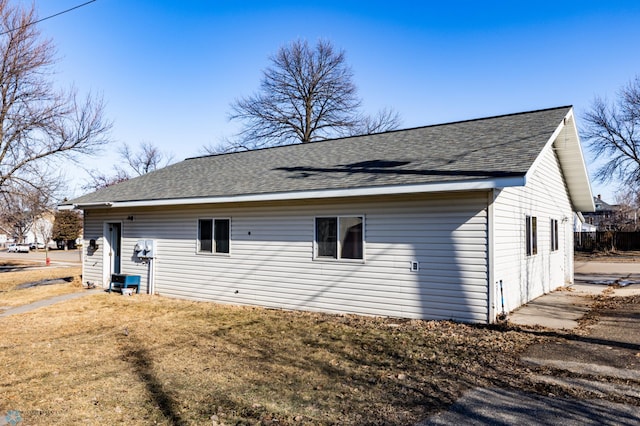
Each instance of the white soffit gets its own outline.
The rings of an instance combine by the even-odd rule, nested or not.
[[[573,107],[567,115],[559,128],[560,130],[552,141],[554,149],[558,157],[574,210],[585,212],[590,212],[595,211],[595,206],[593,200],[591,187],[577,129],[575,124]]]

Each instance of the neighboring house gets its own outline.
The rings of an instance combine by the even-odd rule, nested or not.
[[[14,242],[13,236],[13,232],[10,226],[8,226],[4,223],[0,221],[0,248],[6,248],[8,244]]]
[[[53,225],[55,218],[52,213],[44,213],[33,222],[26,231],[24,235],[24,243],[29,244],[36,243],[47,244],[50,242],[52,233]]]
[[[598,230],[601,231],[614,230],[617,219],[619,207],[616,205],[612,205],[602,200],[601,195],[596,196],[598,197],[593,197],[595,207],[595,211],[589,212],[582,212],[585,219],[585,223],[592,225]]]
[[[583,215],[587,224],[593,225],[597,231],[636,231],[638,228],[638,212],[636,208],[625,204],[612,205],[602,200],[601,195],[596,196],[598,197],[594,197],[595,212],[584,212]]]
[[[493,322],[502,311],[500,281],[504,298],[504,308],[507,312],[546,292],[573,281],[573,212],[594,210],[589,182],[571,106],[544,110],[369,135],[228,154],[193,158],[78,198],[60,206],[84,210],[84,279],[108,286],[112,272],[141,275],[143,291],[179,298],[275,308],[475,322]]]
[[[597,226],[587,223],[585,218],[581,212],[575,212],[574,215],[574,230],[573,228],[574,233],[589,232],[593,232],[597,231]]]

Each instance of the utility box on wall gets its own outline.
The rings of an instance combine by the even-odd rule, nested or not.
[[[155,240],[139,240],[136,244],[134,250],[136,253],[137,257],[142,258],[151,258],[155,257]]]

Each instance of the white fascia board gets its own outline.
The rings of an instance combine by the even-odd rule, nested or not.
[[[82,210],[92,208],[110,207],[114,204],[111,202],[97,202],[93,203],[70,204],[64,205],[58,205],[58,210],[74,210],[72,209]]]
[[[572,106],[546,143],[544,147],[526,174],[527,179],[534,173],[547,151],[554,149],[554,144],[563,131],[570,131],[575,137],[570,139],[570,143],[561,150],[565,152],[558,152],[558,159],[569,191],[569,195],[573,206],[576,211],[594,211],[595,209],[593,202],[591,187],[586,166],[574,117],[574,110]],[[573,161],[568,161],[569,157]]]
[[[527,181],[537,168],[539,164],[543,159],[545,153],[552,148],[554,142],[558,137],[564,128],[569,118],[573,113],[573,108],[570,108],[569,112],[564,118],[562,122],[556,128],[550,137],[545,144],[545,145],[534,161],[529,169],[526,174]]]
[[[573,113],[573,107],[568,115],[568,120],[576,137],[577,142],[573,152],[571,153],[571,157],[579,164],[574,167],[575,176],[573,180],[582,182],[582,185],[586,186],[586,190],[583,192],[580,200],[575,200],[574,203],[576,210],[588,212],[595,212],[595,205],[593,200],[592,191],[589,175],[580,140],[579,134]]]
[[[73,207],[80,209],[85,209],[105,207],[118,208],[145,207],[232,203],[245,202],[278,201],[367,196],[384,195],[396,195],[418,193],[485,190],[516,186],[524,186],[525,182],[524,177],[501,178],[428,184],[345,189],[289,192],[281,193],[254,194],[231,196],[209,197],[178,199],[149,200],[78,204]]]

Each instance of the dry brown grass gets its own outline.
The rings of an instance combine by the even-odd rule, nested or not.
[[[602,252],[598,251],[594,252],[581,252],[576,251],[574,255],[575,261],[591,261],[613,263],[625,263],[640,262],[640,251],[610,251]]]
[[[26,314],[0,318],[3,334],[0,348],[0,412],[19,410],[28,425],[73,424],[193,424],[212,425],[212,419],[220,424],[412,424],[453,402],[467,388],[478,386],[533,388],[529,371],[519,366],[518,355],[526,346],[541,337],[515,329],[466,325],[447,322],[398,320],[233,307],[139,295],[127,298],[116,294],[99,294],[61,303]]]
[[[80,278],[81,271],[81,267],[71,267],[59,268],[43,267],[35,269],[21,270],[13,272],[4,272],[0,273],[0,307],[12,307],[24,305],[39,300],[59,295],[82,291],[82,286]],[[40,286],[22,289],[15,289],[21,284],[50,279],[62,278],[73,277],[73,281],[66,283]]]

